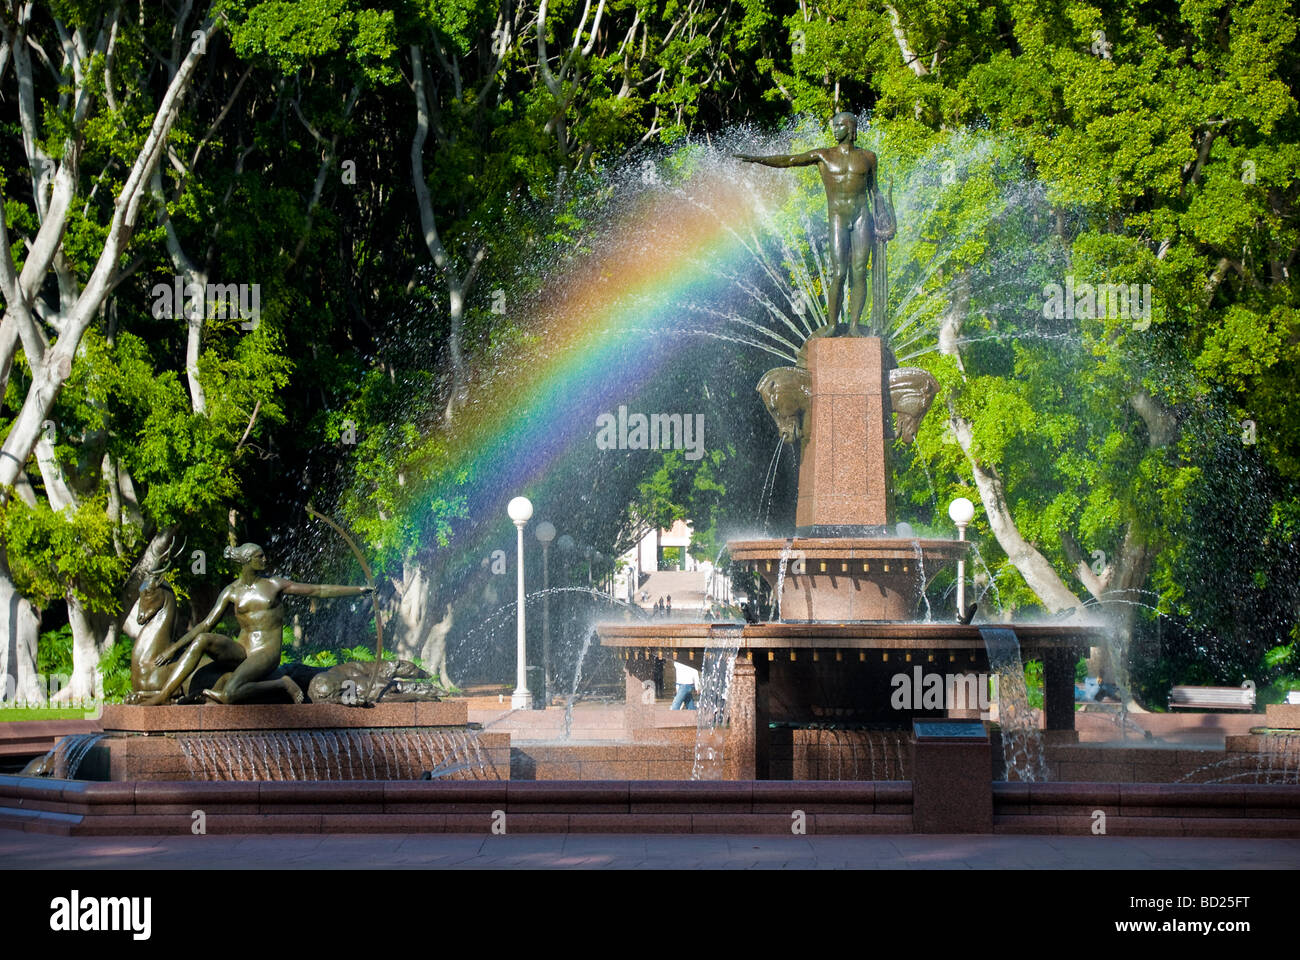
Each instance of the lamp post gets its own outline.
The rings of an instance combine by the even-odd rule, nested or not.
[[[548,561],[549,547],[556,535],[556,528],[548,521],[543,521],[535,528],[535,535],[542,545],[543,561],[543,618],[542,625],[544,682],[543,701],[549,706],[551,694],[551,666],[549,616],[549,566]]]
[[[958,541],[965,541],[965,528],[974,517],[974,504],[968,499],[960,496],[951,502],[949,508],[949,515],[958,528]],[[957,560],[957,597],[958,619],[963,621],[966,614],[965,593],[965,561],[963,553]]]
[[[523,529],[533,513],[533,506],[526,497],[520,496],[510,500],[507,509],[508,514],[517,529],[517,683],[511,699],[512,709],[528,709],[531,705],[531,697],[527,686],[526,663],[525,577],[524,568],[524,550]]]

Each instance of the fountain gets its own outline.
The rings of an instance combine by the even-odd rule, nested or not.
[[[626,668],[628,727],[634,730],[648,726],[652,714],[638,695],[657,658],[667,654],[696,666],[719,652],[736,660],[726,698],[731,730],[724,751],[728,779],[791,779],[798,768],[828,768],[803,754],[827,748],[825,737],[811,739],[800,734],[828,725],[843,734],[830,740],[829,749],[843,757],[835,768],[858,770],[857,754],[872,750],[869,734],[875,730],[909,730],[914,719],[979,716],[979,710],[951,695],[959,688],[975,694],[992,668],[1024,689],[1021,657],[1043,660],[1045,678],[1046,739],[1068,742],[1074,739],[1073,667],[1100,636],[1089,627],[1061,624],[981,626],[916,619],[927,576],[951,562],[963,560],[971,544],[965,541],[894,535],[890,442],[910,443],[940,387],[925,369],[898,366],[885,339],[866,333],[859,324],[869,289],[871,334],[888,329],[884,251],[894,233],[894,211],[875,183],[876,156],[853,145],[856,130],[851,115],[838,115],[832,120],[837,146],[792,156],[738,158],[775,167],[818,165],[828,197],[831,264],[827,323],[804,342],[794,366],[778,367],[763,375],[757,388],[785,443],[799,454],[795,536],[729,543],[733,564],[758,574],[770,586],[775,619],[767,623],[602,624],[601,644],[620,649]],[[1003,718],[1003,777],[1041,780],[1046,773],[1037,738],[1027,735],[1025,705],[1020,716]],[[902,705],[890,694],[915,671],[918,688],[935,674],[947,696],[917,698]],[[840,323],[840,309],[846,280],[853,282],[847,323]]]
[[[597,628],[603,645],[620,649],[627,681],[628,728],[649,727],[650,714],[639,695],[657,657],[668,655],[696,666],[720,650],[735,657],[733,681],[726,695],[731,727],[725,750],[728,779],[791,779],[798,768],[836,769],[835,762],[803,753],[844,753],[838,769],[859,770],[879,731],[908,730],[913,719],[979,717],[978,688],[993,674],[1015,674],[1023,658],[1044,661],[1046,741],[1074,741],[1074,665],[1100,637],[1097,628],[1068,624],[971,624],[930,622],[916,618],[926,576],[966,555],[968,541],[894,536],[888,461],[892,397],[917,392],[918,372],[897,368],[880,337],[823,336],[807,341],[807,402],[793,427],[787,419],[796,405],[783,396],[767,404],[788,442],[803,442],[794,538],[731,541],[732,563],[759,574],[772,590],[775,619],[765,623],[610,623]],[[1045,766],[1023,730],[1028,717],[1002,718],[1004,769],[1012,779],[1043,779]],[[942,693],[900,705],[895,694],[900,674],[919,689],[925,682]],[[772,370],[764,379],[767,401],[778,378],[802,391],[798,376]],[[840,731],[838,739],[802,735],[820,726]]]
[[[1102,639],[1099,630],[1075,623],[973,624],[959,600],[957,622],[934,622],[924,584],[976,547],[964,540],[914,536],[894,523],[890,458],[894,439],[910,443],[939,388],[928,372],[898,364],[886,339],[885,228],[893,217],[878,190],[833,192],[862,173],[825,166],[832,216],[834,278],[854,280],[847,324],[838,323],[842,290],[832,282],[830,322],[806,340],[792,364],[767,371],[756,388],[781,433],[757,508],[765,518],[784,444],[798,457],[797,512],[791,536],[732,541],[732,563],[762,578],[773,595],[769,621],[601,623],[593,634],[622,659],[626,684],[626,741],[575,743],[573,714],[594,636],[584,633],[564,707],[563,738],[555,743],[470,728],[466,702],[390,702],[373,689],[378,675],[364,670],[333,685],[353,684],[372,703],[226,703],[220,675],[204,679],[202,656],[182,695],[211,689],[211,703],[108,707],[99,734],[64,740],[44,764],[56,779],[0,777],[0,825],[58,832],[194,832],[194,816],[205,811],[220,830],[270,832],[388,830],[497,832],[499,817],[510,816],[510,831],[785,832],[792,809],[810,814],[809,832],[993,831],[1089,833],[1095,822],[1078,811],[1105,811],[1131,831],[1240,832],[1242,817],[1261,835],[1296,836],[1300,799],[1268,784],[1296,779],[1300,717],[1279,714],[1239,744],[1244,754],[1269,753],[1267,772],[1252,758],[1203,773],[1217,783],[1172,785],[1189,759],[1169,749],[1138,761],[1127,748],[1074,747],[1074,667],[1080,656]],[[703,701],[691,728],[663,730],[648,692],[658,658],[689,662],[701,672]],[[140,645],[143,696],[162,696],[185,652],[147,670],[171,638],[162,630]],[[1045,731],[1028,705],[1023,663],[1043,661]],[[987,693],[996,680],[999,712],[992,738],[986,737]],[[859,329],[869,279],[871,329]],[[852,204],[871,196],[873,224]],[[1105,782],[1041,784],[1050,763],[1055,779]],[[113,783],[68,783],[79,771]],[[564,591],[598,593],[576,587],[548,587],[535,596]],[[414,783],[415,779],[511,782]],[[313,701],[320,685],[302,683]]]

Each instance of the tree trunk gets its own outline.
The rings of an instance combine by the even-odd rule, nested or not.
[[[444,412],[444,420],[449,424],[467,399],[468,371],[464,356],[462,340],[464,304],[486,254],[486,246],[480,245],[463,275],[458,275],[451,258],[441,241],[424,171],[423,148],[429,131],[430,113],[424,78],[423,56],[419,45],[412,45],[410,49],[412,61],[413,87],[417,111],[417,123],[410,150],[412,184],[415,191],[422,232],[429,254],[448,285],[450,328],[448,343],[451,379],[448,403]]]
[[[133,162],[119,194],[100,254],[74,302],[61,305],[58,341],[46,352],[38,342],[39,334],[32,316],[31,299],[44,275],[21,285],[7,254],[0,258],[0,285],[7,303],[3,324],[16,324],[31,368],[31,383],[4,440],[0,462],[0,489],[11,488],[30,457],[61,388],[69,378],[82,337],[110,293],[120,267],[119,260],[133,234],[148,181],[164,149],[201,54],[196,43],[174,74],[153,118],[144,143]],[[211,18],[202,25],[200,33],[206,44],[220,22]],[[42,225],[57,224],[60,237],[65,214]]]
[[[427,638],[421,650],[421,660],[424,665],[424,669],[432,675],[437,676],[442,686],[447,689],[452,689],[455,685],[448,673],[447,662],[447,637],[453,625],[454,619],[451,604],[446,604],[443,617],[438,623],[431,625],[427,632]]]
[[[972,425],[957,414],[950,400],[950,423],[956,440],[966,456],[992,531],[999,544],[1030,587],[1049,611],[1054,612],[1081,605],[1079,599],[1066,586],[1049,561],[1031,544],[1023,538],[1007,504],[1003,481],[994,466],[981,463],[974,454]],[[957,337],[969,303],[969,276],[964,271],[954,278],[950,306],[943,316],[938,336],[940,352],[953,357],[961,364]]]
[[[403,562],[403,573],[400,580],[393,579],[396,595],[389,619],[393,633],[388,645],[399,659],[411,659],[418,656],[423,644],[427,628],[425,615],[428,601],[428,587],[423,568],[411,558]]]
[[[37,649],[40,621],[39,615],[28,599],[19,593],[12,581],[3,549],[0,547],[0,613],[4,614],[0,626],[0,700],[11,703],[15,700],[30,702],[45,702],[46,692],[37,678]]]
[[[444,688],[454,685],[447,673],[447,637],[452,627],[453,617],[450,604],[446,604],[443,617],[434,622],[430,611],[437,593],[438,577],[429,575],[424,566],[415,557],[404,561],[402,579],[392,581],[397,595],[395,603],[391,605],[388,621],[391,627],[392,635],[389,646],[397,657],[403,659],[418,659],[426,671],[439,677]]]
[[[99,636],[95,628],[94,619],[76,597],[74,591],[69,590],[65,596],[69,621],[73,638],[73,658],[72,675],[68,684],[56,695],[59,701],[79,701],[96,697],[98,692],[96,680],[100,653]]]

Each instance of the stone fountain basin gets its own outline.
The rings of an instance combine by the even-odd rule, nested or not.
[[[1023,658],[1044,661],[1046,729],[1073,737],[1075,663],[1104,635],[1099,628],[1068,624],[964,625],[954,623],[837,621],[816,623],[776,622],[759,624],[679,623],[605,623],[596,627],[603,646],[619,649],[627,680],[628,710],[637,711],[643,683],[654,675],[655,659],[672,659],[701,669],[709,653],[736,654],[736,671],[749,670],[758,719],[755,724],[765,738],[767,722],[801,724],[825,722],[869,724],[892,729],[907,728],[913,718],[978,715],[980,711],[933,709],[923,703],[901,708],[893,702],[899,673],[918,685],[925,674],[938,674],[946,688],[948,679],[991,672],[981,627],[1000,626],[1014,630],[1019,639]],[[638,727],[637,717],[630,717],[628,726]]]
[[[732,561],[761,575],[777,597],[782,620],[831,621],[909,620],[915,617],[924,581],[931,579],[940,568],[965,557],[971,543],[948,539],[894,538],[797,538],[729,542]],[[782,558],[786,558],[783,580],[781,574]]]
[[[368,708],[330,704],[293,704],[105,705],[100,721],[105,737],[91,750],[82,766],[81,778],[120,781],[237,780],[416,780],[424,771],[441,765],[451,753],[473,755],[477,768],[457,775],[457,779],[506,778],[509,774],[509,734],[482,731],[469,724],[466,701],[381,702]]]

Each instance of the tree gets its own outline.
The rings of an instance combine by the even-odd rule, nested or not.
[[[142,90],[130,90],[120,105],[115,101],[114,68],[124,24],[121,4],[103,4],[83,22],[63,22],[56,7],[49,23],[38,22],[33,5],[15,6],[0,13],[0,64],[10,60],[25,158],[24,180],[14,199],[17,236],[10,238],[8,207],[13,185],[0,198],[0,285],[6,305],[0,327],[0,385],[7,389],[19,346],[30,380],[0,449],[0,489],[8,500],[16,488],[33,489],[26,478],[27,464],[35,453],[48,508],[71,519],[84,509],[51,447],[48,422],[60,392],[73,373],[86,334],[114,288],[132,270],[121,263],[137,226],[150,182],[209,41],[219,29],[219,18],[211,11],[185,32],[187,16],[178,19],[173,32],[172,68],[156,101]],[[32,669],[36,619],[15,593],[7,550],[0,560],[0,595],[10,598],[10,616],[0,628],[7,663],[17,667],[19,689],[31,693],[32,681],[21,674]],[[75,669],[68,695],[89,696],[98,655],[85,582],[74,575],[64,594],[73,631]],[[131,117],[135,128],[107,148],[105,173],[94,179],[82,170],[82,157],[96,149],[105,132],[97,114],[104,107]],[[58,87],[58,94],[38,104],[33,51]],[[95,195],[110,167],[127,171],[119,183],[111,183],[97,203]],[[57,66],[44,51],[41,40],[60,35]],[[115,488],[120,484],[110,461],[105,461],[105,482]],[[85,197],[80,211],[74,201]]]
[[[882,12],[838,4],[819,18],[789,17],[816,44],[784,70],[772,64],[773,84],[794,102],[826,109],[826,76],[856,89],[889,135],[895,158],[883,153],[886,180],[893,171],[930,198],[917,206],[919,240],[898,265],[904,290],[914,284],[940,359],[922,359],[944,381],[948,422],[928,421],[918,446],[928,466],[967,475],[981,498],[991,533],[1039,603],[1051,611],[1082,606],[1081,596],[1106,605],[1123,642],[1134,630],[1134,612],[1159,557],[1180,549],[1171,535],[1209,465],[1187,427],[1212,393],[1223,399],[1216,414],[1234,421],[1270,411],[1266,454],[1276,468],[1294,478],[1294,421],[1294,397],[1282,398],[1273,385],[1296,364],[1296,285],[1288,273],[1297,251],[1294,62],[1284,54],[1297,22],[1283,4],[1266,1],[1167,12],[1138,7],[943,4],[922,10],[891,4]],[[1154,290],[1149,317],[1095,308],[1060,318],[1043,317],[1047,289],[1068,281],[1081,292],[1103,283],[1148,284]],[[848,56],[852,42],[867,55]]]

